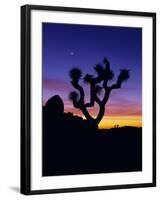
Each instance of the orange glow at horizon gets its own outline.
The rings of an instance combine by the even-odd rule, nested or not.
[[[101,121],[98,126],[99,126],[100,129],[104,129],[113,128],[118,125],[118,127],[130,126],[135,127],[142,127],[142,116],[138,115],[139,116],[104,116],[102,120]],[[83,119],[86,119],[84,118],[86,117],[82,116]]]
[[[106,112],[101,121],[99,124],[99,128],[101,129],[105,129],[112,128],[118,125],[118,127],[127,126],[142,127],[142,116],[141,112],[136,112],[138,113],[134,112],[136,111],[128,113],[125,111],[123,112],[121,112],[121,114],[114,112],[115,113],[110,112],[108,113]],[[77,115],[85,119],[85,117],[79,109],[75,110],[74,108],[72,109],[66,109],[65,112],[70,112],[75,114],[73,115]],[[89,110],[91,111],[90,113],[94,119],[95,117],[96,119],[96,115],[97,117],[96,109]],[[130,111],[135,110],[131,108]]]
[[[116,125],[120,126],[118,127],[129,126],[142,127],[142,116],[104,116],[102,120],[99,125],[99,128],[102,129],[108,128],[112,128]]]

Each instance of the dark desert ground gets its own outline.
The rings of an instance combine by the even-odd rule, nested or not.
[[[79,174],[102,173],[121,172],[142,171],[142,128],[132,127],[125,127],[106,129],[99,129],[90,125],[87,121],[80,117],[75,116],[71,113],[65,113],[63,110],[63,101],[59,98],[53,98],[47,105],[43,107],[43,176],[49,176],[66,175]]]

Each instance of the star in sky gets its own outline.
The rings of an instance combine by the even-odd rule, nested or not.
[[[74,56],[75,54],[72,50],[70,53],[71,56]]]

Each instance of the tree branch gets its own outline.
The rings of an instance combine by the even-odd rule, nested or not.
[[[94,120],[93,119],[90,115],[86,108],[85,104],[84,103],[84,95],[85,97],[84,92],[84,90],[82,86],[80,86],[78,79],[77,81],[73,81],[73,79],[71,82],[74,88],[78,90],[80,94],[80,97],[78,101],[74,100],[73,102],[74,106],[82,110],[83,113],[86,118],[86,119],[90,120]]]
[[[80,98],[79,101],[82,105],[84,102],[84,91],[82,85],[81,87],[78,81],[71,81],[72,84],[74,88],[78,90],[80,94]]]

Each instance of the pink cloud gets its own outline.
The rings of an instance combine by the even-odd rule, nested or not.
[[[51,79],[53,80],[47,79],[43,79],[43,89],[46,90],[44,89],[51,90],[49,89],[54,90],[58,90],[56,91],[64,90],[68,90],[70,87],[70,83],[66,82],[68,81],[61,80]]]
[[[137,100],[135,102],[135,98],[133,101],[132,98],[124,92],[126,91],[127,93],[127,88],[123,93],[119,92],[112,93],[106,105],[106,111],[105,116],[129,116],[127,115],[133,116],[142,115],[142,110],[141,101]],[[79,115],[81,116],[83,115],[81,111],[81,110],[74,108],[72,102],[68,100],[68,95],[70,91],[74,90],[74,89],[70,83],[66,81],[53,79],[54,80],[47,79],[43,79],[43,106],[50,97],[58,94],[63,99],[65,107],[65,112],[71,112],[75,114],[75,115]],[[99,109],[98,105],[95,104],[95,107],[89,108],[88,110],[92,116],[97,116]],[[86,97],[88,100],[88,91]],[[138,98],[141,99],[141,97]]]

